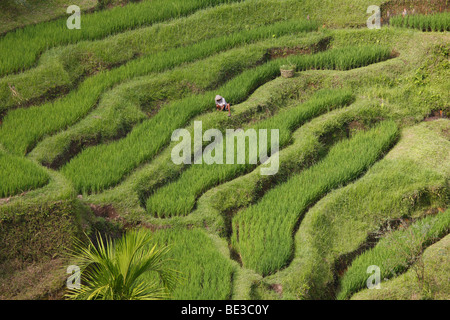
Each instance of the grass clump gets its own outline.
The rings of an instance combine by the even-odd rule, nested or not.
[[[70,256],[80,268],[82,282],[79,288],[69,288],[66,295],[69,299],[80,300],[161,300],[168,297],[172,289],[178,281],[177,272],[167,267],[167,248],[151,244],[151,234],[142,229],[130,231],[117,240],[108,239],[104,241],[101,236],[97,234],[97,247],[90,239],[87,245],[81,240],[75,241],[75,250]],[[157,274],[158,281],[151,282],[142,280],[147,273]]]
[[[153,243],[169,247],[168,258],[169,258],[168,267],[179,271],[182,279],[179,285],[175,286],[172,292],[171,298],[177,300],[224,300],[230,298],[232,286],[231,282],[234,269],[232,264],[218,249],[215,242],[220,240],[210,236],[200,229],[194,229],[190,230],[174,227],[176,228],[163,229],[155,231],[152,235]],[[143,280],[151,282],[156,279],[150,275],[145,275]]]
[[[45,170],[30,160],[14,155],[6,153],[0,150],[0,198],[13,196],[17,194],[44,186],[49,182],[49,177]]]

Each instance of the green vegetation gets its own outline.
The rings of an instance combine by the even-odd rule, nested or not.
[[[247,171],[253,166],[249,163],[258,160],[249,158],[249,141],[246,140],[245,154],[246,164],[226,164],[226,137],[224,137],[223,150],[223,164],[210,164],[192,165],[188,170],[184,171],[180,178],[175,182],[169,183],[160,189],[147,200],[147,210],[155,216],[164,217],[169,217],[175,215],[185,215],[189,213],[194,206],[197,197],[203,192],[216,184],[220,184]],[[262,121],[256,125],[244,130],[251,129],[256,130],[257,141],[259,141],[259,129],[264,129],[268,131],[267,136],[267,149],[270,150],[270,129],[279,129],[279,147],[282,148],[288,143],[291,137],[291,133],[303,123],[322,113],[350,103],[353,98],[351,93],[347,91],[341,91],[323,90],[318,92],[309,100],[305,103],[297,106],[289,108],[272,117]]]
[[[422,31],[436,31],[434,32],[450,31],[450,12],[445,12],[431,15],[408,15],[404,17],[400,15],[390,18],[390,25],[397,27],[402,27],[418,29]]]
[[[228,5],[218,6],[215,14],[206,20],[208,28],[201,27],[196,30],[198,35],[208,33],[207,29],[216,28],[221,24],[210,23],[219,19],[225,23],[233,22],[234,27],[241,25],[247,26],[258,24],[255,20],[262,19],[268,24],[281,20],[292,19],[305,19],[309,15],[312,20],[325,22],[329,25],[341,25],[359,26],[364,25],[367,16],[365,12],[368,6],[372,4],[378,4],[382,1],[360,0],[353,2],[351,6],[343,5],[339,2],[329,2],[323,6],[318,6],[315,0],[308,0],[300,3],[296,0],[287,0],[279,1],[267,0],[263,2],[256,1],[220,0],[183,1],[175,0],[158,0],[127,4],[125,7],[116,7],[110,10],[84,14],[81,30],[67,30],[66,25],[66,17],[58,20],[33,25],[8,33],[1,41],[2,47],[9,48],[1,52],[0,75],[27,69],[32,66],[40,53],[47,48],[59,45],[74,43],[81,40],[94,40],[131,29],[170,19],[187,15],[201,9],[220,4],[239,2],[234,5]],[[234,10],[230,16],[227,11],[228,7]],[[249,21],[244,18],[250,18],[254,21]],[[239,24],[234,22],[239,20]]]
[[[331,192],[307,212],[295,236],[295,250],[294,259],[289,266],[273,280],[282,282],[287,295],[294,298],[327,299],[334,298],[335,293],[334,280],[336,268],[344,256],[355,252],[366,243],[368,234],[378,231],[386,220],[413,217],[427,208],[441,207],[448,203],[448,185],[446,180],[449,174],[448,159],[449,142],[436,132],[448,127],[448,120],[443,120],[420,124],[403,130],[401,139],[393,149],[379,162],[374,165],[362,178],[347,186]]]
[[[299,71],[306,70],[312,68],[316,69],[347,70],[357,68],[389,59],[391,56],[390,48],[381,46],[365,45],[367,46],[350,46],[343,48],[338,48],[326,51],[315,55],[311,55],[296,59],[292,58],[287,61],[289,61],[296,65],[296,70]]]
[[[316,77],[312,78],[306,77],[297,77],[287,80],[280,77],[261,86],[243,103],[233,106],[233,115],[230,119],[219,112],[209,112],[193,118],[186,128],[192,135],[194,131],[194,121],[202,121],[203,129],[216,128],[224,132],[226,128],[240,126],[253,121],[260,121],[271,116],[276,111],[296,105],[301,101],[306,101],[316,89],[314,85],[319,81]],[[100,197],[102,202],[113,202],[115,206],[121,206],[126,202],[128,208],[144,214],[143,208],[139,204],[145,205],[145,201],[156,187],[178,176],[185,166],[174,164],[171,159],[171,150],[179,142],[173,142],[148,163],[135,170],[131,175],[115,188],[89,197],[92,201],[97,202]],[[162,220],[150,222],[159,224]],[[299,87],[302,94],[299,96]]]
[[[184,300],[222,300],[230,298],[231,292],[231,280],[233,272],[232,264],[218,250],[216,242],[220,240],[206,234],[205,231],[198,229],[189,230],[183,229],[162,229],[152,233],[153,243],[170,247],[168,266],[178,270],[182,279],[172,292],[171,299]],[[148,274],[145,277],[151,281],[155,278]]]
[[[372,249],[363,253],[356,258],[346,272],[341,281],[341,289],[337,297],[339,299],[345,299],[360,290],[366,288],[367,275],[366,270],[371,264],[380,267],[381,279],[389,278],[396,274],[403,273],[422,253],[426,246],[449,233],[450,229],[450,209],[443,213],[441,213],[436,216],[426,217],[415,223],[407,229],[403,230],[393,231],[386,236]],[[423,280],[420,273],[418,269],[419,281]]]
[[[157,113],[159,109],[172,100],[177,100],[191,93],[200,93],[223,82],[244,67],[254,65],[265,59],[267,48],[278,44],[286,45],[302,43],[306,50],[312,50],[318,41],[324,38],[320,35],[312,35],[300,40],[293,36],[281,37],[277,39],[267,40],[240,48],[230,50],[211,57],[178,67],[157,76],[151,75],[134,79],[117,86],[103,95],[97,107],[83,120],[65,130],[43,140],[31,152],[29,156],[46,165],[62,164],[77,153],[85,141],[89,141],[89,145],[125,135],[136,124]],[[222,74],[223,77],[216,78],[216,74]]]
[[[450,107],[448,12],[428,16],[410,14],[445,11],[446,0],[401,3],[395,1],[343,0],[318,2],[314,0],[138,0],[74,0],[82,9],[81,30],[66,29],[67,5],[58,0],[0,0],[0,244],[0,299],[265,299],[449,299],[448,274]],[[247,150],[261,148],[245,137],[245,164],[174,164],[171,153],[180,141],[170,141],[174,130],[183,128],[193,136],[196,121],[202,121],[202,130],[217,129],[224,137],[228,129],[267,129],[279,129],[278,172],[274,175],[260,174],[268,165],[249,159]],[[68,249],[84,254],[82,290],[65,291],[67,265],[81,263],[67,258]],[[377,5],[390,11],[391,25],[376,29],[367,29],[368,5]],[[368,264],[381,266],[381,290],[365,290]],[[231,103],[231,117],[215,109],[214,98],[218,93]],[[164,248],[164,267],[150,256],[153,249]],[[91,239],[86,246],[73,240],[85,234]],[[144,272],[150,260],[157,264],[156,272]],[[210,155],[226,151],[226,140]],[[409,15],[395,17],[406,6]],[[198,152],[192,140],[190,157]],[[178,270],[164,281],[167,270]],[[102,256],[107,268],[93,256]],[[207,148],[210,141],[202,141],[202,148]]]
[[[279,74],[279,66],[283,64],[284,59],[278,59],[267,63],[251,70],[245,71],[215,91],[210,91],[200,95],[194,95],[167,105],[163,108],[152,118],[135,127],[127,137],[117,142],[86,149],[62,168],[62,172],[73,181],[76,189],[83,192],[100,191],[118,183],[124,175],[144,161],[154,156],[160,149],[169,142],[171,134],[174,130],[184,126],[187,121],[194,116],[211,108],[211,103],[214,99],[216,92],[222,92],[222,95],[227,97],[228,101],[234,104],[241,102],[258,86],[272,79]],[[383,47],[356,47],[343,50],[338,49],[328,52],[315,54],[310,57],[298,56],[290,59],[295,62],[299,69],[310,67],[322,68],[333,67],[345,69],[361,66],[387,59],[390,55],[390,51]],[[170,118],[170,125],[166,122]]]
[[[81,283],[80,288],[69,289],[67,295],[70,299],[85,300],[155,300],[167,298],[170,292],[177,282],[177,275],[176,271],[168,268],[166,260],[167,248],[163,247],[151,246],[151,234],[143,230],[129,232],[117,240],[108,239],[104,241],[101,236],[97,234],[97,247],[90,239],[87,246],[79,239],[75,244],[75,250],[72,256],[81,270]],[[152,282],[144,281],[143,276],[147,273],[156,273],[162,285],[158,281]]]
[[[366,289],[355,294],[351,299],[360,300],[416,300],[421,299],[448,300],[450,296],[449,278],[450,266],[448,262],[448,257],[450,253],[450,235],[447,235],[445,238],[427,248],[424,252],[419,265],[411,267],[406,273],[382,283],[380,290],[372,290]],[[426,284],[422,289],[418,280],[416,271],[413,269],[420,266]]]
[[[0,259],[1,263],[10,260],[22,262],[39,262],[51,260],[57,255],[60,256],[66,253],[67,248],[71,246],[73,237],[79,237],[83,231],[89,231],[81,226],[89,224],[90,222],[85,210],[76,199],[69,199],[67,200],[51,201],[35,203],[26,202],[16,203],[14,207],[2,205],[0,215],[0,242],[2,245],[0,248]]]
[[[383,115],[380,106],[363,101],[357,101],[348,107],[336,109],[318,117],[303,125],[292,134],[292,144],[281,150],[279,156],[279,169],[278,174],[265,176],[260,174],[261,165],[250,173],[225,183],[219,185],[207,191],[203,196],[199,198],[197,208],[188,218],[207,216],[220,217],[227,217],[228,212],[233,212],[239,208],[243,208],[257,201],[269,190],[287,179],[292,175],[298,173],[317,162],[323,156],[331,145],[338,140],[354,135],[358,130],[350,129],[351,123],[357,122],[369,127]],[[225,234],[228,230],[219,229],[218,232]],[[147,178],[146,183],[152,181]]]
[[[41,187],[49,182],[49,178],[44,169],[31,161],[22,157],[11,155],[0,150],[0,198],[5,197],[12,196],[22,192]]]
[[[385,122],[368,131],[356,134],[352,139],[340,142],[331,148],[327,156],[316,165],[291,178],[285,183],[271,190],[257,203],[238,213],[233,219],[233,230],[232,243],[241,256],[244,266],[251,268],[264,276],[285,266],[292,254],[292,232],[294,232],[296,222],[309,206],[311,205],[327,192],[358,177],[386,151],[394,142],[398,133],[396,125],[391,122]]]
[[[60,45],[74,43],[81,40],[93,40],[133,28],[187,15],[197,10],[222,3],[234,2],[231,0],[173,0],[169,2],[165,0],[154,0],[128,4],[126,7],[116,7],[110,10],[95,12],[91,14],[83,15],[83,27],[78,30],[68,30],[66,24],[66,18],[30,26],[8,33],[0,39],[0,44],[3,49],[0,54],[0,76],[24,70],[32,66],[38,56],[43,50]]]
[[[9,150],[19,154],[27,153],[43,136],[64,128],[83,117],[94,107],[102,93],[116,84],[129,79],[154,72],[161,72],[175,67],[187,62],[206,57],[210,55],[246,42],[271,36],[275,34],[283,34],[298,31],[311,31],[314,24],[298,22],[286,22],[251,31],[244,31],[233,36],[216,38],[202,42],[196,45],[165,51],[138,59],[110,71],[101,72],[83,82],[76,90],[72,91],[65,97],[41,106],[35,106],[25,109],[12,110],[4,117],[2,126],[0,128],[0,142]]]
[[[309,21],[285,21],[271,25],[235,32],[227,36],[217,37],[225,32],[227,24],[224,24],[209,31],[209,35],[202,37],[194,33],[195,29],[174,40],[172,35],[192,19],[176,20],[175,27],[165,27],[167,35],[163,37],[157,26],[129,32],[93,42],[85,41],[69,46],[52,49],[43,54],[37,67],[16,75],[6,76],[0,80],[0,111],[30,103],[37,100],[53,96],[59,90],[63,92],[73,87],[76,82],[84,76],[95,75],[100,72],[105,73],[103,78],[107,78],[109,74],[108,70],[139,57],[136,61],[131,62],[131,66],[125,66],[117,71],[112,69],[111,75],[122,74],[121,78],[115,80],[111,85],[123,80],[155,71],[162,70],[187,62],[206,57],[212,54],[244,44],[262,39],[291,33],[317,30],[317,23]],[[162,37],[160,41],[149,42],[147,38]],[[203,23],[202,21],[192,21],[190,26]],[[153,68],[147,64],[157,64],[162,68]],[[171,51],[167,53],[161,54],[164,48]],[[143,41],[136,41],[137,34]],[[188,45],[194,45],[188,48],[178,48]],[[90,86],[97,83],[88,80]],[[207,40],[212,36],[217,36],[212,39]]]

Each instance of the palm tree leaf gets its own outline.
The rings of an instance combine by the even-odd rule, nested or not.
[[[167,268],[167,258],[168,248],[164,247],[157,249],[157,245],[151,246],[152,237],[150,232],[139,230],[126,233],[122,238],[114,241],[110,237],[105,240],[97,233],[97,246],[88,238],[87,246],[82,240],[75,241],[74,249],[69,255],[76,260],[82,271],[82,284],[80,288],[69,290],[65,296],[71,299],[137,299],[141,300],[152,299],[165,299],[170,296],[169,291],[173,289],[180,279],[180,275],[177,271]],[[142,280],[141,276],[147,272],[156,272],[162,285],[156,281]]]

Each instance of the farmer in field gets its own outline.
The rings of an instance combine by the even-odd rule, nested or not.
[[[228,115],[230,118],[231,114],[230,104],[226,102],[226,100],[221,96],[220,95],[216,95],[215,100],[216,105],[216,109],[221,111],[226,110],[224,111],[228,110]]]

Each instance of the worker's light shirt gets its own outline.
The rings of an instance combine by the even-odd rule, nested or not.
[[[217,101],[216,102],[217,105],[222,106],[226,106],[227,104],[226,100],[223,98],[221,100]]]

